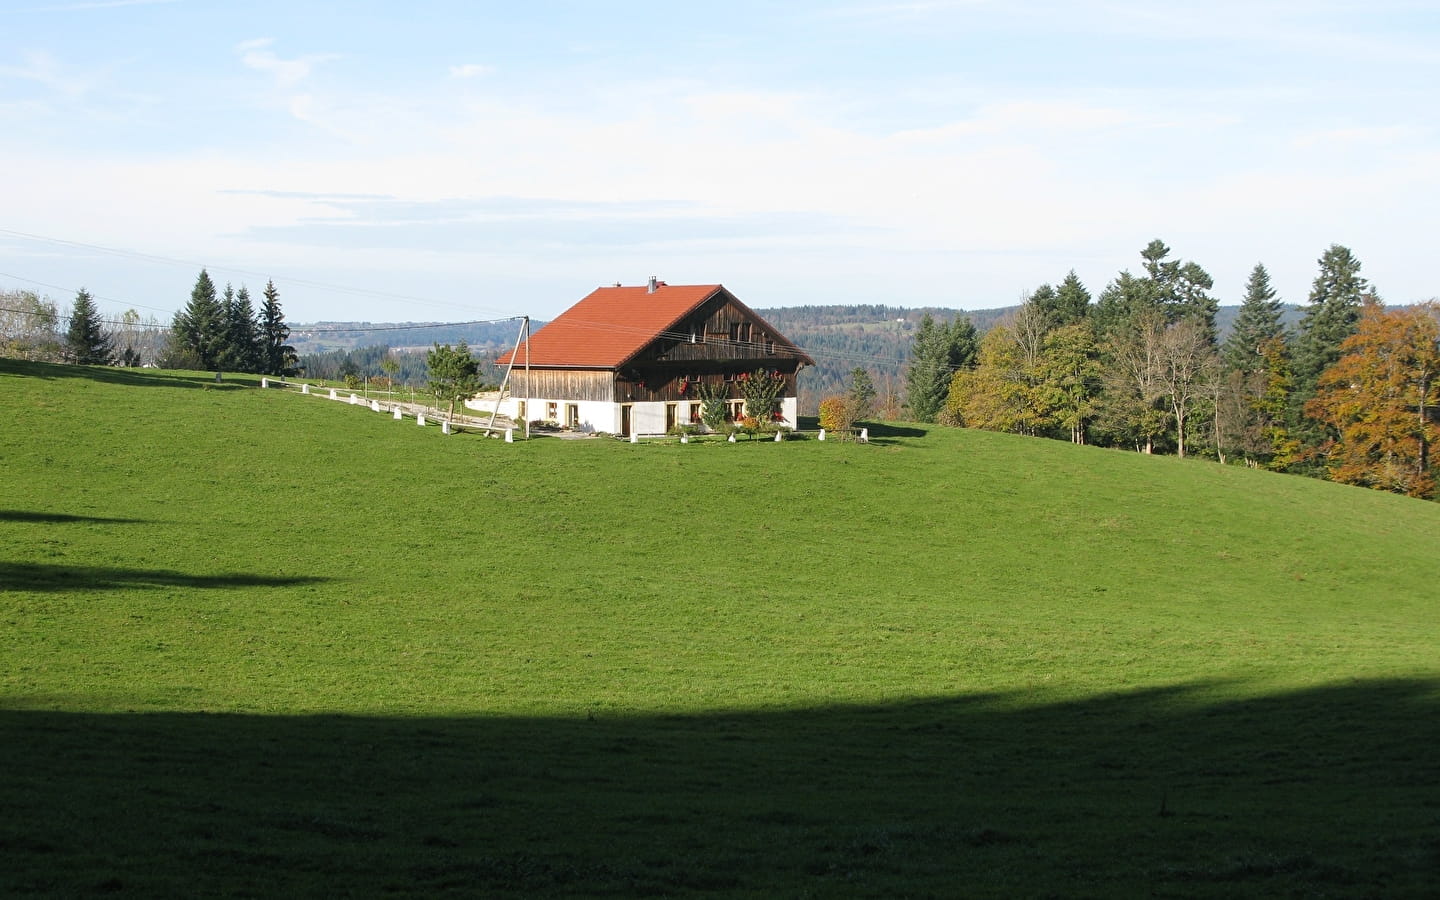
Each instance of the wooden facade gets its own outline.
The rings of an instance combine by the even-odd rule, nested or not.
[[[533,418],[577,419],[581,428],[629,433],[632,421],[645,433],[697,418],[701,385],[724,386],[726,398],[737,403],[743,399],[744,379],[759,370],[784,381],[779,403],[790,420],[795,416],[797,370],[814,361],[720,285],[670,286],[653,280],[649,288],[600,288],[535,334],[528,354],[520,348],[509,376],[509,395],[518,414]],[[499,362],[509,363],[508,353]]]

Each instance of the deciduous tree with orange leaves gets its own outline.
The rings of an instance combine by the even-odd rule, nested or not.
[[[1429,499],[1437,489],[1430,461],[1431,448],[1440,440],[1440,309],[1433,302],[1405,309],[1386,310],[1378,301],[1369,301],[1363,309],[1356,333],[1341,344],[1342,357],[1320,376],[1316,396],[1304,406],[1307,415],[1332,427],[1338,436],[1323,449],[1330,479]]]

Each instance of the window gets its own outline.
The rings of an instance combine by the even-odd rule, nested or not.
[[[689,404],[689,422],[692,424],[699,424],[702,422],[701,415],[701,404],[697,402],[693,402]]]
[[[517,416],[519,421],[524,421],[527,413],[526,402],[522,400],[518,401],[517,410]]]
[[[744,400],[732,400],[727,402],[727,420],[732,422],[740,420],[744,417]]]
[[[547,421],[554,421],[558,420],[557,407],[557,403],[552,401],[546,403],[546,417]]]

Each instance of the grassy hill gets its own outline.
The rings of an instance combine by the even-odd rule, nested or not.
[[[1429,896],[1440,881],[1440,612],[1435,588],[1440,506],[1312,480],[988,433],[907,426],[877,428],[875,443],[640,444],[542,439],[516,445],[397,423],[361,408],[197,375],[0,362],[0,467],[0,894],[337,895],[341,894],[935,896]]]

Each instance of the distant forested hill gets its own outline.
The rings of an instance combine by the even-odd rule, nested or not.
[[[944,322],[967,315],[983,333],[1014,308],[970,311],[931,307],[912,308],[877,305],[835,305],[757,309],[759,314],[815,359],[816,367],[803,369],[799,377],[801,415],[816,415],[821,397],[844,391],[851,370],[857,367],[868,369],[883,403],[887,393],[903,399],[903,375],[915,329],[925,314]]]
[[[399,349],[429,349],[434,343],[455,344],[463,340],[473,349],[513,346],[519,329],[519,321],[506,321],[497,323],[456,324],[442,323],[411,323],[327,322],[291,325],[290,343],[300,356],[379,345]],[[543,323],[532,323],[532,330],[537,330]]]

